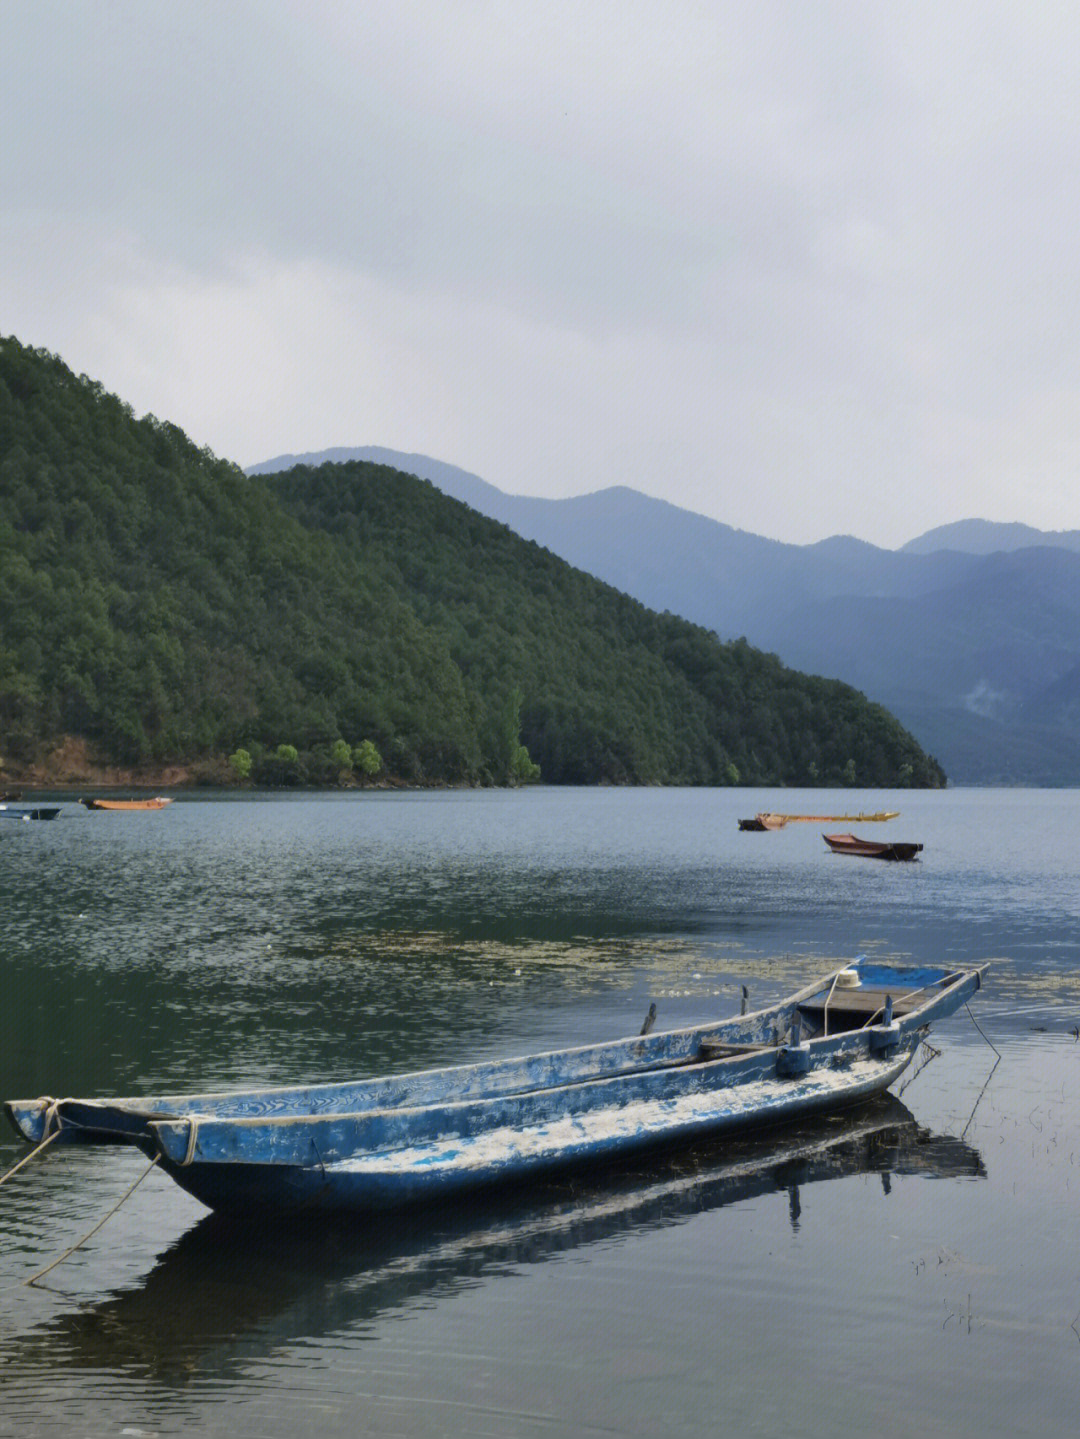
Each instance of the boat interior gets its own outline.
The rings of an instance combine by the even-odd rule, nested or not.
[[[893,1018],[899,1018],[916,1008],[927,998],[924,991],[894,994],[884,989],[866,988],[849,989],[836,987],[832,992],[824,991],[797,1006],[803,1037],[812,1038],[858,1030],[884,1021],[887,1010]]]

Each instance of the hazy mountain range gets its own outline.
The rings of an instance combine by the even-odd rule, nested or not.
[[[843,679],[893,711],[957,783],[1080,784],[1080,531],[1056,532],[973,519],[933,529],[894,552],[845,536],[805,546],[785,544],[739,530],[621,486],[561,501],[509,495],[474,475],[428,457],[375,446],[279,456],[251,468],[250,474],[355,459],[373,460],[428,479],[438,488],[651,607],[706,625],[725,639],[741,636],[799,670]]]

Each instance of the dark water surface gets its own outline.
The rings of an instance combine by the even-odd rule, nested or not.
[[[356,1077],[636,1032],[652,1000],[662,1029],[733,1012],[743,983],[757,1006],[859,952],[920,962],[994,961],[972,1011],[1001,1061],[963,1012],[938,1029],[893,1096],[842,1117],[740,1143],[699,1145],[506,1195],[383,1222],[258,1229],[223,1225],[156,1171],[43,1285],[22,1283],[94,1227],[146,1168],[139,1154],[91,1149],[47,1152],[0,1188],[0,1435],[604,1435],[1071,1434],[1080,1411],[1080,1040],[1080,793],[952,790],[931,794],[539,789],[524,792],[179,798],[161,813],[89,813],[68,802],[55,823],[0,823],[0,1097],[164,1091]],[[918,864],[890,865],[830,854],[817,824],[740,834],[736,819],[759,810],[900,809],[902,818],[856,832],[925,843]],[[0,1135],[0,1173],[26,1152],[6,1128]]]

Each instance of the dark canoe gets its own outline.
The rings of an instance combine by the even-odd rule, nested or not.
[[[923,849],[922,843],[896,842],[882,842],[858,838],[852,834],[826,834],[822,836],[829,848],[838,853],[896,861],[913,861]]]
[[[41,807],[37,806],[15,806],[5,802],[0,804],[0,818],[7,818],[23,820],[53,820],[60,814],[60,806]]]
[[[982,969],[907,969],[860,960],[770,1007],[705,1026],[636,1036],[604,1044],[344,1084],[135,1099],[8,1101],[6,1111],[20,1134],[31,1142],[135,1144],[186,1190],[213,1209],[317,1207],[373,1212],[630,1153],[645,1147],[781,1122],[851,1105],[888,1088],[906,1068],[930,1024],[956,1011],[980,986]]]

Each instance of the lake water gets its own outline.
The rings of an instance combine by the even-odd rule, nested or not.
[[[654,1000],[660,1029],[737,1011],[743,983],[756,1007],[860,952],[919,963],[993,961],[985,989],[936,1032],[892,1098],[838,1118],[738,1144],[704,1144],[503,1196],[376,1224],[230,1228],[154,1171],[89,1241],[36,1287],[22,1282],[91,1230],[147,1167],[133,1151],[52,1149],[0,1188],[0,1435],[638,1435],[1059,1435],[1075,1431],[1080,1393],[1080,855],[1080,794],[1071,791],[797,792],[536,789],[523,791],[265,796],[183,795],[161,813],[88,813],[68,800],[55,823],[0,823],[0,1097],[171,1091],[376,1074],[634,1033]],[[902,818],[858,832],[924,842],[919,863],[890,865],[830,854],[816,824],[742,834],[736,820],[759,810],[838,812],[898,808]],[[0,1135],[0,1173],[26,1152],[7,1127]]]

